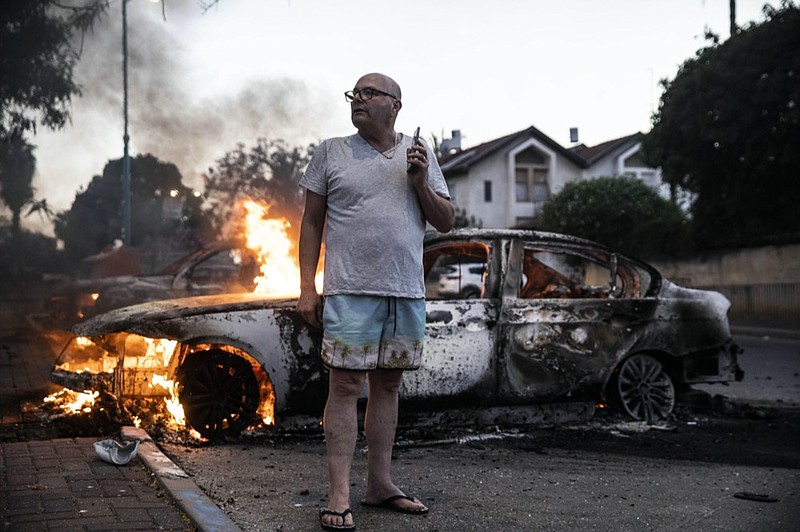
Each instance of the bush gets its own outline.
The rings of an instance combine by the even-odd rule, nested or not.
[[[546,203],[537,222],[537,227],[542,230],[570,234],[598,242],[623,253],[637,257],[656,258],[685,255],[691,251],[687,217],[678,206],[663,198],[654,190],[638,179],[625,177],[603,177],[569,184]]]

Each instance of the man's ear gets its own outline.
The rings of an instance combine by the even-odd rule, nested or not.
[[[399,111],[402,107],[402,102],[399,100],[394,100],[394,102],[395,112],[399,112]]]

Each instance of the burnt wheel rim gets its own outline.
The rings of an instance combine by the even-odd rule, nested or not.
[[[259,387],[249,363],[242,358],[220,350],[213,350],[202,353],[195,354],[184,363],[179,374],[179,381],[181,385],[179,396],[188,423],[204,437],[210,439],[218,439],[228,436],[235,437],[252,423],[258,406],[259,396]]]
[[[649,355],[634,355],[625,360],[620,369],[617,381],[617,390],[619,402],[625,413],[637,420],[645,420],[649,421],[666,418],[673,411],[675,400],[675,392],[672,380],[659,361]]]

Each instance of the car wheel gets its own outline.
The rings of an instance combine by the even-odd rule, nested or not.
[[[672,412],[675,402],[675,390],[672,380],[659,361],[649,355],[639,354],[627,358],[620,366],[616,380],[616,393],[618,402],[622,410],[634,419],[651,421],[665,418]]]
[[[481,292],[480,288],[475,286],[468,286],[462,290],[460,299],[476,299],[480,298]]]
[[[241,358],[218,348],[192,355],[183,363],[178,373],[178,380],[180,384],[179,399],[183,407],[187,422],[205,438],[215,440],[237,436],[252,423],[259,405],[260,394],[257,380],[249,363]]]

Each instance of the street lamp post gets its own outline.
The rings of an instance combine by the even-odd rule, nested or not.
[[[122,10],[123,32],[122,36],[123,56],[123,92],[124,134],[123,138],[124,144],[123,167],[122,171],[123,193],[123,243],[127,246],[131,246],[131,215],[130,166],[128,125],[128,67],[127,38],[127,14],[126,5],[128,0],[122,0]]]

